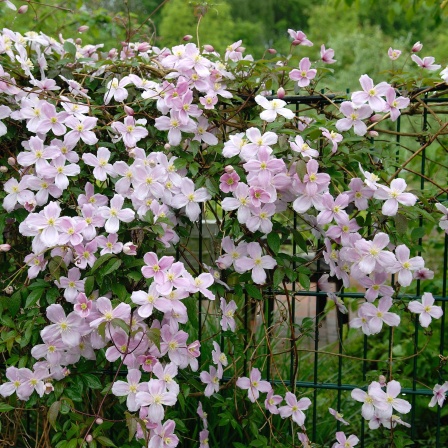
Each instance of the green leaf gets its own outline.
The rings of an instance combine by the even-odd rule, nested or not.
[[[267,241],[269,246],[275,254],[277,254],[280,248],[281,243],[279,235],[276,233],[270,232],[267,237]]]
[[[10,313],[11,317],[15,317],[20,308],[21,304],[21,295],[20,290],[17,290],[11,297],[8,303],[8,309]]]
[[[113,257],[116,258],[114,254],[107,254],[100,256],[95,262],[92,268],[87,275],[91,275],[108,260]]]
[[[102,389],[103,386],[100,381],[95,375],[91,374],[82,374],[81,379],[82,377],[83,382],[88,386],[88,388],[95,390],[98,389],[98,390]]]
[[[306,275],[301,273],[298,274],[299,283],[303,286],[305,290],[309,290],[310,284],[310,278]]]
[[[253,298],[258,300],[262,300],[263,298],[263,296],[260,290],[256,286],[249,284],[247,284],[245,288],[249,296]]]
[[[283,269],[281,268],[277,268],[274,273],[273,278],[273,285],[274,287],[282,283],[285,274]]]
[[[6,403],[0,403],[0,412],[8,412],[15,409],[14,407]]]
[[[124,321],[121,319],[115,318],[110,321],[110,323],[115,327],[119,327],[123,329],[126,333],[129,333],[129,325]]]
[[[425,229],[421,227],[417,227],[419,228],[414,228],[411,233],[411,239],[413,240],[417,240],[421,238],[425,235]]]
[[[306,241],[303,237],[301,233],[294,229],[293,231],[294,243],[298,245],[305,253],[308,253],[308,249]]]
[[[116,445],[108,438],[104,436],[98,436],[96,440],[104,446],[109,447],[116,447]]]
[[[398,214],[394,217],[395,224],[398,234],[405,234],[407,230],[408,226],[408,222],[407,218],[404,215]]]
[[[89,297],[92,292],[94,288],[95,280],[94,276],[87,276],[86,279],[84,287],[84,291],[86,296]]]
[[[147,331],[147,335],[148,339],[154,343],[159,350],[160,352],[160,340],[161,338],[160,333],[160,329],[158,328],[152,328]]]
[[[133,415],[132,416],[129,412],[125,412],[126,424],[127,427],[129,432],[129,436],[128,440],[130,443],[133,439],[137,430],[137,422]]]
[[[119,259],[118,258],[110,260],[109,260],[104,268],[101,269],[101,274],[104,276],[108,275],[117,270],[118,270],[122,263],[123,262]]]
[[[77,55],[76,54],[76,46],[72,43],[68,41],[65,41],[63,47],[66,53],[68,53],[73,56]]]
[[[49,304],[50,305],[55,303],[60,294],[59,295],[59,290],[56,288],[51,288],[47,290],[45,296],[48,305]]]
[[[192,176],[197,176],[195,175],[199,172],[200,166],[198,163],[194,162],[192,162],[189,167],[189,170]]]
[[[49,422],[55,431],[57,431],[56,424],[56,420],[60,412],[61,408],[61,402],[59,401],[55,401],[50,407],[47,414],[47,418]]]
[[[119,283],[114,283],[111,288],[113,292],[121,301],[125,301],[128,295],[126,288],[123,284]]]
[[[24,309],[27,309],[35,305],[37,302],[42,296],[44,292],[44,289],[38,289],[31,291],[31,292],[28,296],[25,303]]]

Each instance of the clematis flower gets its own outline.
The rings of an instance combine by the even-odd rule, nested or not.
[[[279,414],[279,410],[277,407],[283,400],[283,398],[279,395],[274,395],[274,391],[272,388],[268,393],[265,400],[264,405],[265,403],[265,408],[272,414]]]
[[[108,82],[106,89],[106,92],[104,98],[104,104],[107,104],[111,101],[112,97],[115,101],[120,102],[124,101],[128,95],[128,91],[124,88],[131,82],[130,77],[126,76],[119,80],[115,78]]]
[[[235,267],[241,272],[245,272],[252,269],[251,277],[255,284],[265,284],[267,275],[266,275],[265,269],[273,269],[278,263],[269,255],[262,256],[262,250],[260,244],[253,242],[247,244],[247,252],[249,256],[245,256],[235,261]]]
[[[91,328],[96,328],[103,322],[109,322],[115,319],[120,319],[126,321],[129,319],[131,313],[131,309],[130,305],[125,303],[121,303],[114,308],[113,308],[110,300],[106,297],[100,297],[96,300],[97,312],[101,316],[89,323]]]
[[[113,177],[117,176],[113,167],[109,162],[109,159],[111,155],[110,151],[104,147],[99,147],[98,149],[97,156],[90,153],[84,153],[82,156],[84,163],[90,166],[94,167],[93,174],[96,180],[104,181],[107,179],[107,175]],[[87,191],[87,184],[86,186],[86,193]],[[92,194],[93,192],[93,186],[92,188]]]
[[[213,366],[209,366],[209,372],[203,371],[200,374],[200,379],[206,386],[204,393],[205,397],[209,397],[215,393],[219,393],[219,380],[220,378],[217,369]]]
[[[434,71],[440,69],[442,65],[434,64],[435,60],[435,58],[433,57],[424,57],[423,60],[415,54],[411,54],[411,58],[417,65],[430,71]]]
[[[401,97],[396,98],[396,93],[395,89],[391,87],[386,92],[386,103],[384,108],[384,112],[390,112],[391,121],[396,121],[401,114],[400,110],[409,106],[410,100],[409,98]]]
[[[252,368],[249,378],[245,377],[239,377],[236,383],[236,386],[244,390],[248,390],[248,397],[250,401],[254,403],[259,397],[259,392],[268,393],[272,388],[269,382],[261,380],[261,374],[258,368]]]
[[[373,80],[366,74],[361,76],[359,80],[363,91],[353,92],[351,98],[353,102],[357,105],[361,105],[367,102],[372,110],[379,112],[383,111],[385,106],[385,100],[381,97],[386,95],[387,90],[391,87],[387,82],[382,82],[375,86],[374,87]]]
[[[115,194],[110,203],[111,207],[103,206],[98,210],[102,217],[106,219],[105,226],[105,231],[112,234],[118,232],[120,220],[122,222],[128,223],[134,220],[135,214],[133,210],[128,208],[122,209],[124,201],[124,197],[120,195]]]
[[[291,417],[293,421],[297,423],[299,426],[303,426],[305,421],[305,415],[303,411],[307,409],[311,406],[311,400],[308,398],[301,398],[299,401],[294,394],[290,392],[287,392],[285,398],[287,405],[283,406],[279,408],[279,413],[282,418]]]
[[[159,380],[150,379],[143,390],[137,392],[135,397],[136,405],[139,406],[149,406],[148,411],[148,416],[151,421],[155,423],[159,423],[163,420],[165,413],[163,405],[171,406],[175,404],[177,400],[176,393],[166,391],[163,382]]]
[[[136,401],[136,396],[137,392],[144,391],[147,386],[147,383],[140,383],[141,374],[140,370],[136,369],[130,369],[127,375],[127,382],[119,380],[114,383],[112,387],[112,393],[116,396],[127,396],[126,405],[129,411],[133,412],[137,411],[140,407]]]
[[[340,431],[336,433],[336,437],[337,443],[333,444],[332,448],[352,448],[359,443],[359,439],[356,435],[351,435],[347,438],[344,432]]]
[[[397,273],[398,271],[398,283],[403,287],[409,286],[413,278],[412,271],[423,268],[424,266],[424,261],[422,257],[418,256],[410,258],[410,251],[408,247],[404,244],[396,247],[395,251],[395,255],[397,259],[397,262],[394,267],[391,267],[390,272]]]
[[[72,116],[65,120],[65,125],[72,129],[65,136],[65,141],[70,145],[75,145],[81,139],[85,144],[90,145],[94,145],[98,142],[98,138],[97,138],[92,130],[97,124],[98,119],[93,117],[89,117],[82,119],[82,121]]]
[[[360,120],[368,118],[372,114],[372,110],[369,105],[364,104],[360,105],[356,105],[354,102],[344,101],[340,107],[340,111],[344,114],[346,118],[341,119],[336,122],[336,128],[340,131],[347,131],[353,127],[356,135],[362,136],[367,133],[367,127],[365,123]]]
[[[343,419],[343,415],[341,414],[337,411],[331,408],[329,408],[329,410],[330,414],[334,416],[336,420],[337,420],[344,424],[345,425],[349,425],[349,423]]]
[[[206,188],[200,188],[195,191],[194,182],[188,178],[183,178],[180,187],[180,193],[175,196],[172,201],[171,206],[175,208],[180,208],[185,206],[185,212],[189,219],[193,222],[198,220],[201,211],[199,203],[204,202],[211,199],[211,195]]]
[[[388,51],[388,55],[391,60],[397,60],[401,54],[402,53],[401,51],[396,49],[392,49],[392,47],[390,47]]]
[[[312,46],[313,46],[313,43],[307,39],[306,34],[301,31],[295,31],[292,29],[288,29],[288,33],[293,40],[293,45]]]
[[[397,412],[405,414],[411,411],[411,404],[404,399],[396,398],[401,392],[401,384],[397,381],[394,380],[387,383],[386,392],[379,388],[374,388],[370,394],[374,401],[375,406],[380,413],[381,417],[390,418],[394,408]]]
[[[294,112],[286,107],[286,102],[280,99],[275,99],[270,101],[265,97],[261,95],[257,95],[255,98],[255,101],[266,110],[261,113],[260,116],[261,119],[267,122],[273,122],[277,117],[278,114],[288,119],[294,118]]]
[[[392,298],[388,297],[384,297],[379,300],[378,307],[376,307],[371,303],[364,303],[362,306],[364,315],[370,318],[368,324],[371,334],[376,334],[380,332],[383,326],[383,322],[390,326],[398,326],[400,322],[400,317],[395,313],[389,312],[389,310],[392,305]]]
[[[220,299],[220,308],[222,312],[222,317],[220,321],[220,324],[223,331],[227,331],[227,326],[231,331],[235,332],[235,324],[234,315],[237,308],[235,301],[231,300],[228,304],[222,296]]]
[[[124,119],[124,123],[118,122],[113,122],[111,125],[112,129],[118,133],[123,137],[123,141],[127,148],[134,148],[140,140],[148,135],[148,130],[142,126],[138,126],[135,120],[132,116],[128,116]]]
[[[413,301],[408,304],[408,308],[411,312],[419,314],[419,319],[421,326],[425,328],[429,326],[431,322],[432,318],[437,319],[443,315],[443,311],[441,307],[434,305],[435,300],[432,294],[427,292],[422,295],[421,303],[418,301]]]
[[[321,60],[325,63],[330,64],[337,62],[337,61],[333,59],[334,55],[334,50],[330,48],[328,49],[325,48],[325,45],[322,45],[321,48],[320,52],[321,56]]]
[[[319,153],[317,150],[313,149],[309,146],[307,142],[304,142],[303,138],[299,135],[295,137],[295,142],[290,142],[290,146],[293,151],[297,152],[303,156],[301,157],[312,159],[310,158],[315,158],[319,157]]]
[[[307,58],[302,58],[299,64],[299,69],[293,69],[289,74],[289,78],[294,81],[298,81],[298,87],[305,87],[309,85],[311,80],[314,79],[318,71],[314,69],[310,69],[311,65],[309,58],[305,57]]]
[[[390,185],[390,188],[386,186],[380,185],[378,189],[374,193],[374,198],[386,200],[382,207],[382,213],[386,216],[395,216],[397,212],[399,203],[406,206],[411,206],[415,205],[417,198],[413,193],[404,193],[407,186],[406,182],[402,179],[393,179]]]
[[[442,385],[436,384],[433,389],[434,396],[432,397],[430,403],[427,405],[430,407],[434,407],[437,403],[441,408],[446,398],[446,394],[448,390],[448,381]]]

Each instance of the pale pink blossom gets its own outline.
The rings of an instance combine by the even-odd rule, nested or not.
[[[446,394],[448,390],[448,381],[447,381],[442,385],[436,384],[433,389],[434,396],[432,397],[430,402],[428,405],[429,407],[433,407],[437,404],[441,407],[442,407],[446,398]]]
[[[425,292],[422,296],[421,302],[417,301],[412,301],[408,304],[408,308],[411,312],[419,314],[419,319],[421,326],[425,328],[429,326],[433,318],[438,319],[443,315],[443,311],[440,306],[434,305],[435,299],[431,293]]]
[[[436,58],[432,57],[424,57],[423,60],[415,54],[411,54],[411,59],[419,66],[430,71],[434,71],[440,69],[442,65],[436,64],[434,64]]]
[[[251,271],[252,280],[257,284],[265,284],[267,275],[264,269],[272,269],[278,264],[270,255],[262,255],[262,250],[260,245],[256,242],[252,242],[247,244],[247,252],[248,256],[241,257],[235,261],[235,266],[241,272]]]
[[[307,409],[311,406],[311,400],[306,397],[298,400],[294,394],[290,392],[286,392],[285,401],[288,404],[279,408],[279,415],[283,418],[291,417],[294,422],[296,422],[299,426],[303,426],[305,421],[305,415],[303,411]]]
[[[265,109],[260,115],[261,119],[267,122],[273,122],[277,117],[278,114],[288,119],[294,118],[294,112],[291,110],[285,107],[287,105],[286,102],[280,99],[274,99],[270,101],[265,97],[261,95],[257,95],[255,98],[256,102]]]
[[[324,63],[331,64],[332,64],[338,61],[333,59],[334,55],[334,50],[330,48],[328,49],[325,48],[325,45],[322,45],[320,51],[321,59]]]
[[[252,368],[249,378],[245,377],[240,377],[236,382],[236,386],[244,390],[248,390],[248,397],[250,401],[254,403],[259,397],[259,392],[265,393],[269,392],[272,388],[269,382],[261,380],[261,374],[258,368]]]
[[[289,74],[289,78],[294,81],[298,81],[298,87],[305,87],[309,85],[311,80],[314,79],[317,73],[317,70],[311,68],[311,63],[308,57],[302,58],[299,64],[299,69],[295,69],[291,70]]]

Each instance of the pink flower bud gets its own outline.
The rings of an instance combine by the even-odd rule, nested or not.
[[[375,114],[370,117],[370,121],[374,123],[379,122],[382,118],[383,116],[380,114]]]
[[[292,45],[296,46],[301,44],[302,41],[300,40],[293,40],[292,43]]]
[[[88,442],[89,443],[93,441],[93,438],[91,434],[90,434],[88,435],[87,435],[85,439],[87,443]]]
[[[143,42],[138,44],[137,49],[140,52],[144,52],[148,51],[151,47],[151,45],[147,42]]]
[[[169,149],[170,151],[171,145],[168,143],[167,143],[164,145],[164,149],[168,151]]]
[[[100,425],[104,422],[102,418],[97,418],[96,421],[97,424]]]
[[[19,7],[18,12],[17,10],[18,14],[24,14],[26,13],[28,9],[28,5],[21,5],[23,6]]]
[[[278,51],[273,48],[271,48],[267,50],[268,52],[268,53],[272,54],[276,54],[277,52]]]
[[[10,244],[0,244],[0,252],[8,252],[11,248]]]
[[[205,44],[207,45],[204,45],[204,50],[208,52],[214,52],[215,50],[213,46],[209,44]]]
[[[7,295],[11,295],[14,291],[13,287],[11,286],[7,286],[4,290],[4,291]]]
[[[230,173],[232,173],[234,170],[233,166],[229,165],[228,165],[224,168],[225,172]]]
[[[123,253],[127,255],[134,256],[137,254],[137,246],[135,245],[131,242],[128,242],[123,245]]]
[[[6,166],[0,166],[0,171],[1,173],[5,173],[8,172],[8,167]]]
[[[79,27],[78,30],[79,33],[82,33],[88,30],[89,28],[89,26],[85,25],[83,25]]]
[[[183,38],[184,41],[189,41],[194,38],[193,37],[192,35],[185,35]]]
[[[285,95],[285,89],[282,87],[280,87],[277,91],[277,96],[279,99],[283,99]]]
[[[45,394],[49,394],[54,391],[54,387],[53,387],[52,383],[48,382],[44,384],[44,392]]]
[[[112,49],[108,52],[108,57],[109,59],[113,59],[117,57],[118,53],[118,50],[114,48]]]
[[[384,375],[380,375],[379,378],[378,382],[379,382],[382,387],[385,386],[386,386],[386,377]]]
[[[377,137],[379,135],[377,131],[374,131],[372,130],[368,132],[369,136],[372,137]]]
[[[417,41],[413,46],[411,50],[413,53],[417,53],[417,52],[421,51],[421,50],[423,46],[424,45],[419,42],[421,41]]]
[[[82,40],[81,38],[77,38],[76,40],[75,38],[75,42],[77,45],[81,45],[82,44]]]
[[[7,161],[10,166],[14,166],[16,164],[16,160],[12,157],[9,157],[7,160]]]
[[[133,109],[130,107],[126,105],[124,105],[124,109],[125,113],[129,116],[134,116],[135,113]]]

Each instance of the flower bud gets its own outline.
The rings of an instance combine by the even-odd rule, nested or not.
[[[11,295],[14,291],[14,290],[12,286],[8,286],[3,290],[6,294]]]
[[[0,244],[0,252],[8,252],[11,248],[10,244]]]
[[[224,169],[226,173],[232,173],[234,170],[233,166],[229,165],[227,165]]]
[[[89,26],[85,25],[83,25],[79,27],[78,30],[79,33],[82,33],[88,30],[89,28]]]
[[[214,52],[215,50],[213,46],[209,44],[205,44],[207,45],[204,45],[204,50],[208,52]]]
[[[267,53],[273,54],[273,55],[277,53],[277,50],[273,48],[271,48],[267,50],[269,52]]]
[[[93,441],[93,438],[91,434],[90,434],[88,435],[87,435],[85,439],[87,443],[88,442],[89,443]]]
[[[19,7],[18,12],[17,10],[18,14],[24,14],[26,13],[28,9],[28,5],[21,5],[23,6]]]
[[[137,253],[137,246],[131,242],[128,242],[123,245],[123,253],[130,256],[135,256]]]
[[[379,382],[381,386],[385,386],[386,384],[386,377],[383,375],[379,375],[379,379],[378,382]]]
[[[417,53],[417,52],[421,51],[421,50],[423,46],[424,45],[419,42],[421,41],[417,41],[413,46],[411,50],[413,53]]]
[[[77,38],[76,37],[75,42],[77,45],[81,45],[82,44],[82,40],[81,38]]]
[[[104,422],[102,418],[97,418],[96,421],[97,424],[100,425]]]
[[[372,130],[368,132],[369,136],[372,137],[378,137],[378,135],[379,135],[377,131]]]
[[[193,39],[193,36],[191,35],[186,35],[183,37],[183,41],[189,41]]]
[[[282,87],[280,87],[277,91],[277,96],[279,99],[283,99],[285,95],[285,89]]]
[[[7,161],[10,166],[14,166],[16,162],[16,161],[13,157],[9,157],[7,160]]]
[[[300,40],[293,40],[292,43],[292,45],[296,46],[301,44],[302,41]]]
[[[381,114],[376,114],[372,115],[369,119],[371,122],[376,123],[380,121],[383,117]]]
[[[8,172],[8,167],[6,166],[0,166],[0,171],[1,173],[5,173]]]
[[[137,47],[137,51],[141,52],[145,52],[149,50],[151,47],[151,45],[147,42],[141,42],[143,43],[139,43]]]
[[[170,150],[171,146],[169,143],[167,143],[164,145],[164,149],[168,151]]]
[[[124,109],[125,113],[129,116],[134,116],[135,113],[133,109],[130,107],[126,105],[124,105]]]
[[[48,382],[44,384],[44,392],[45,394],[49,394],[54,391],[54,387],[52,383]]]
[[[118,50],[114,48],[112,49],[108,52],[108,57],[109,59],[113,59],[117,57],[118,53]]]

